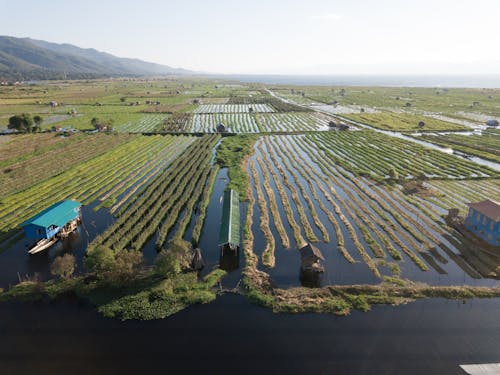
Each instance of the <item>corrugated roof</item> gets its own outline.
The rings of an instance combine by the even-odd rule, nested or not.
[[[484,201],[472,203],[468,203],[467,205],[482,214],[496,222],[500,221],[500,203],[490,200],[484,200]]]
[[[234,244],[239,246],[240,242],[240,222],[239,201],[239,197],[237,192],[233,190],[228,190],[224,192],[222,215],[222,221],[220,229],[219,242],[219,246],[227,244]]]
[[[21,224],[21,226],[25,226],[31,224],[47,228],[53,225],[60,227],[66,224],[77,217],[79,213],[78,209],[81,205],[80,203],[72,200],[64,200],[53,205],[49,207],[33,217]]]

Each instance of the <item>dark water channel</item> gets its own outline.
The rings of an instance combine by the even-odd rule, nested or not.
[[[298,374],[423,374],[430,375],[465,374],[458,368],[459,364],[500,362],[500,300],[474,300],[466,303],[436,299],[421,301],[398,307],[384,306],[367,313],[353,312],[348,318],[319,314],[274,314],[270,310],[250,304],[244,297],[236,295],[224,295],[211,304],[193,306],[167,319],[147,322],[130,321],[122,322],[101,317],[91,308],[82,304],[66,302],[27,304],[1,304],[0,309],[0,374],[56,374],[63,373],[82,374],[177,373]]]

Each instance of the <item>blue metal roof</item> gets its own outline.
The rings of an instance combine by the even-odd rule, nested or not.
[[[81,203],[71,200],[64,200],[53,205],[21,224],[21,226],[34,225],[46,228],[50,227],[52,225],[59,227],[61,227],[77,217],[78,217],[79,213],[79,207],[81,207]]]

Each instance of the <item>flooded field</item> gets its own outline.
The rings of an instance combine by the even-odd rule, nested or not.
[[[330,164],[328,154],[331,150],[348,163],[352,163],[353,157],[338,154],[346,149],[325,146],[317,140],[335,139],[341,135],[323,138],[288,136],[261,137],[255,147],[255,155],[249,162],[254,196],[258,204],[255,208],[253,223],[256,253],[260,258],[261,270],[267,272],[279,287],[295,286],[309,282],[301,279],[299,250],[307,241],[319,248],[324,258],[325,271],[316,281],[318,285],[365,283],[377,283],[383,275],[397,276],[434,285],[496,285],[495,269],[500,263],[492,259],[482,261],[462,244],[464,237],[447,228],[442,217],[449,208],[458,206],[463,209],[465,203],[447,200],[452,192],[448,191],[439,207],[440,197],[421,198],[404,194],[400,188],[382,186],[365,177],[357,176],[340,165]],[[491,181],[490,189],[475,189],[474,194],[460,195],[466,199],[480,200],[498,194],[498,182]],[[416,175],[419,164],[409,164]],[[362,142],[362,137],[356,138],[353,134],[351,142]],[[377,143],[370,143],[375,148],[379,147]],[[489,184],[480,180],[479,184]],[[347,168],[354,164],[346,164]]]

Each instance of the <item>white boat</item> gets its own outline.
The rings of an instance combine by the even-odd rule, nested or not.
[[[28,252],[28,253],[32,255],[42,251],[50,247],[58,241],[58,237],[54,237],[50,239],[43,239],[38,241]]]

